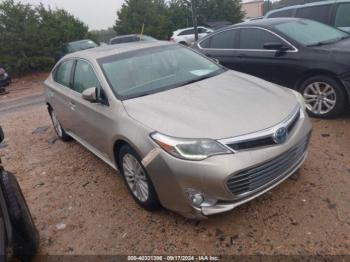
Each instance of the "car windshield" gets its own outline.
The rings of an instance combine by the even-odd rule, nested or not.
[[[107,57],[98,60],[106,78],[114,92],[120,99],[128,99],[146,95],[174,88],[205,79],[221,73],[225,70],[215,63],[191,50],[187,48],[176,45],[167,45],[133,51]]]
[[[307,20],[298,20],[292,21],[285,22],[275,25],[275,28],[282,33],[286,35],[302,45],[309,46],[326,44],[333,43],[345,38],[349,37],[349,34],[337,29],[332,27],[315,21]]]

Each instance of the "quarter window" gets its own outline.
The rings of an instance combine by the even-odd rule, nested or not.
[[[320,6],[306,7],[298,9],[297,12],[296,17],[300,18],[304,18],[313,20],[328,24],[329,24],[330,14],[331,6],[329,5],[322,5]]]
[[[62,62],[57,68],[54,75],[54,80],[58,83],[67,87],[70,87],[71,71],[72,71],[73,63],[74,63],[73,60],[69,60],[69,61]]]
[[[228,31],[221,32],[214,35],[210,38],[210,48],[219,49],[234,49],[235,47],[235,42],[237,34],[237,30],[226,30]]]
[[[74,90],[80,93],[81,93],[85,90],[92,87],[99,87],[100,85],[98,80],[95,74],[93,69],[90,64],[84,61],[80,60],[78,60],[75,71],[73,89]]]
[[[267,43],[271,42],[276,43],[282,43],[282,40],[276,36],[264,30],[255,28],[244,28],[246,29],[241,29],[240,38],[240,49],[264,49],[264,44]]]
[[[350,4],[340,4],[337,10],[335,21],[335,27],[350,27]]]

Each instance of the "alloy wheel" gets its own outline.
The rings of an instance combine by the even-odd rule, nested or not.
[[[138,200],[142,202],[146,202],[149,196],[149,189],[148,180],[144,171],[143,168],[139,162],[134,156],[130,154],[126,154],[123,158],[123,161],[122,165],[125,178],[128,185],[130,189],[133,194]]]
[[[334,87],[329,84],[325,82],[315,82],[308,85],[303,92],[303,96],[305,100],[306,106],[309,111],[317,115],[321,115],[326,114],[333,110],[336,106],[337,98],[336,93]]]

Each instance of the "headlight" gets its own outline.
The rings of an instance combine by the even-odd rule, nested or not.
[[[293,90],[292,91],[296,97],[299,103],[303,109],[304,111],[306,108],[305,101],[304,97],[298,92]]]
[[[197,160],[195,161],[203,160],[213,155],[228,154],[233,153],[217,141],[209,139],[191,139],[177,138],[171,137],[158,133],[152,133],[151,136],[154,141],[164,150],[170,154],[178,158],[189,160]]]

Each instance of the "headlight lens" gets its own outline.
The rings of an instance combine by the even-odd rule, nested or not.
[[[170,154],[178,158],[189,160],[193,160],[197,161],[202,160],[214,155],[225,154],[229,154],[233,152],[229,150],[224,146],[215,140],[207,139],[192,139],[176,138],[167,136],[156,132],[151,134],[152,139],[164,150]]]
[[[305,101],[304,97],[298,92],[293,90],[292,91],[296,97],[299,103],[303,109],[304,111],[306,108]]]

